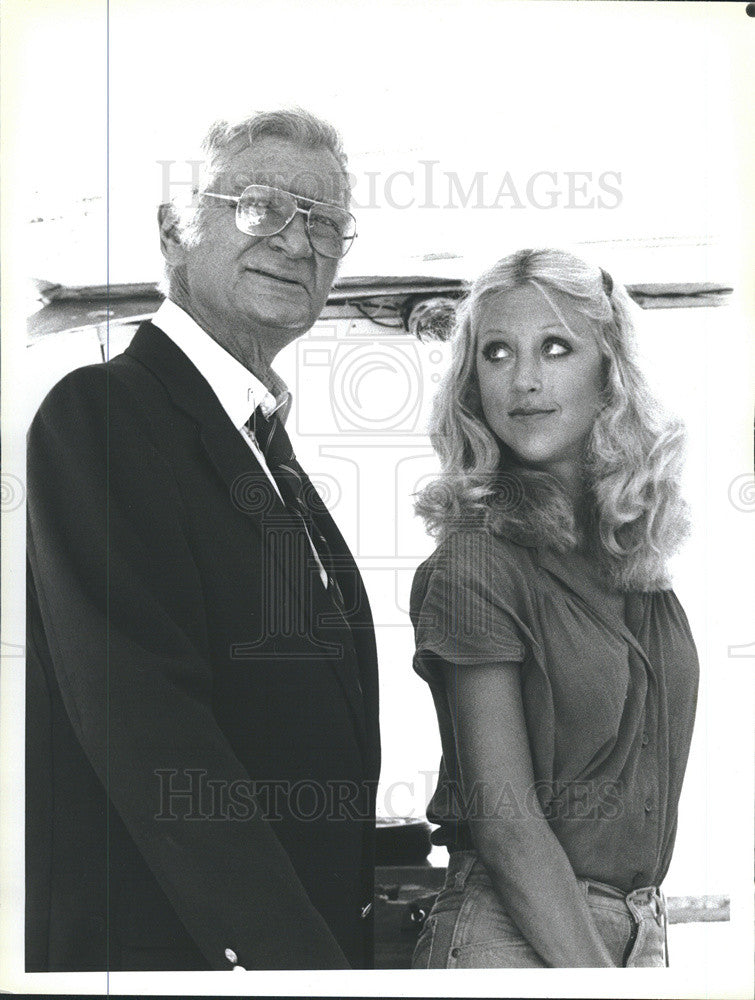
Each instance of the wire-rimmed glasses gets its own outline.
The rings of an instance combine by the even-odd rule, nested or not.
[[[323,256],[336,259],[345,256],[351,246],[356,235],[356,220],[350,212],[336,205],[317,201],[268,185],[250,184],[237,197],[209,191],[202,192],[206,196],[236,203],[236,226],[243,233],[259,237],[271,236],[281,232],[291,221],[297,212],[304,215],[308,238],[313,249]]]

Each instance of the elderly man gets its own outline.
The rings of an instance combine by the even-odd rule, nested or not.
[[[27,970],[228,969],[306,969],[364,967],[370,965],[375,791],[379,766],[376,658],[369,604],[348,547],[293,455],[284,422],[291,399],[270,364],[281,349],[311,328],[324,306],[339,264],[354,236],[345,161],[337,134],[328,124],[299,111],[260,114],[235,126],[215,125],[206,141],[208,178],[188,219],[166,204],[160,210],[161,243],[168,273],[169,297],[119,358],[71,373],[50,392],[30,429],[28,457],[29,534],[27,696]]]

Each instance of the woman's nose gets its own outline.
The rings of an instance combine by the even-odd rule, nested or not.
[[[541,388],[542,384],[542,378],[541,361],[539,357],[527,356],[519,356],[516,361],[514,372],[514,387],[519,392],[526,392],[535,391]]]

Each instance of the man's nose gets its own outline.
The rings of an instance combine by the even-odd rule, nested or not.
[[[539,356],[521,355],[516,360],[514,372],[514,386],[517,391],[522,392],[538,391],[542,386],[542,361]]]
[[[268,238],[269,242],[277,248],[281,249],[286,255],[292,258],[312,257],[313,252],[306,229],[306,219],[305,215],[297,211],[293,217],[282,231]]]

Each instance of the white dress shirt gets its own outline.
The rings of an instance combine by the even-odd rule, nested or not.
[[[169,299],[165,299],[151,321],[168,336],[193,364],[208,383],[228,416],[251,450],[281,499],[280,491],[254,435],[247,427],[248,420],[258,406],[265,417],[269,417],[281,408],[286,415],[290,402],[290,395],[282,382],[278,398],[252,373],[211,337],[180,307]],[[310,536],[309,541],[318,566],[321,581],[327,588],[327,575],[321,563],[317,550]]]

